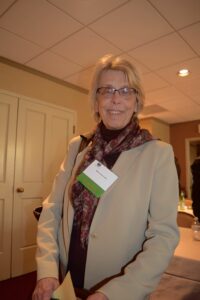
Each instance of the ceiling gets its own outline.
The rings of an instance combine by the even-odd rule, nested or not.
[[[92,70],[96,60],[104,54],[111,53],[128,58],[137,66],[142,76],[146,95],[146,107],[140,117],[155,117],[169,124],[190,121],[200,119],[200,0],[82,0],[0,0],[0,56],[57,78],[88,90]],[[181,78],[177,76],[177,71],[181,68],[187,68],[191,71],[188,77]]]

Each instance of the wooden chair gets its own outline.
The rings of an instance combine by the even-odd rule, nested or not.
[[[177,216],[177,222],[178,226],[187,228],[191,228],[192,223],[193,225],[194,220],[194,216],[188,213],[180,211],[178,211]]]

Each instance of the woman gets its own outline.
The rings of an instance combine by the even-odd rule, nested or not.
[[[171,146],[153,138],[149,132],[139,127],[137,116],[143,107],[144,95],[137,71],[128,61],[108,55],[98,61],[94,75],[91,90],[91,101],[95,119],[98,123],[96,128],[90,137],[88,146],[77,155],[81,137],[76,138],[71,141],[67,158],[64,162],[55,180],[51,195],[44,201],[43,210],[38,227],[38,249],[37,253],[38,281],[33,297],[34,300],[44,300],[49,299],[54,289],[59,285],[58,278],[58,267],[59,263],[63,276],[70,271],[75,288],[84,288],[92,291],[87,300],[138,300],[147,299],[158,283],[162,274],[167,267],[178,241],[179,236],[176,222],[178,198],[178,182],[173,153]],[[101,196],[96,196],[90,188],[84,186],[79,180],[83,176],[83,172],[88,166],[92,167],[95,160],[97,161],[96,173],[98,166],[106,166],[106,171],[111,171],[107,177],[103,172],[102,176],[109,179],[113,176],[117,178]],[[92,178],[96,183],[96,178]]]

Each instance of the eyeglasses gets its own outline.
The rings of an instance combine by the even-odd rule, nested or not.
[[[130,96],[135,94],[137,93],[136,89],[127,87],[123,87],[119,89],[116,89],[112,87],[99,87],[96,92],[98,94],[102,95],[107,98],[112,98],[116,91],[117,92],[118,92],[121,97],[125,99],[129,98]]]

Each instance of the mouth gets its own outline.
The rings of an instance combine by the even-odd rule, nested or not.
[[[108,113],[112,115],[118,115],[122,113],[122,111],[116,110],[108,110]]]

